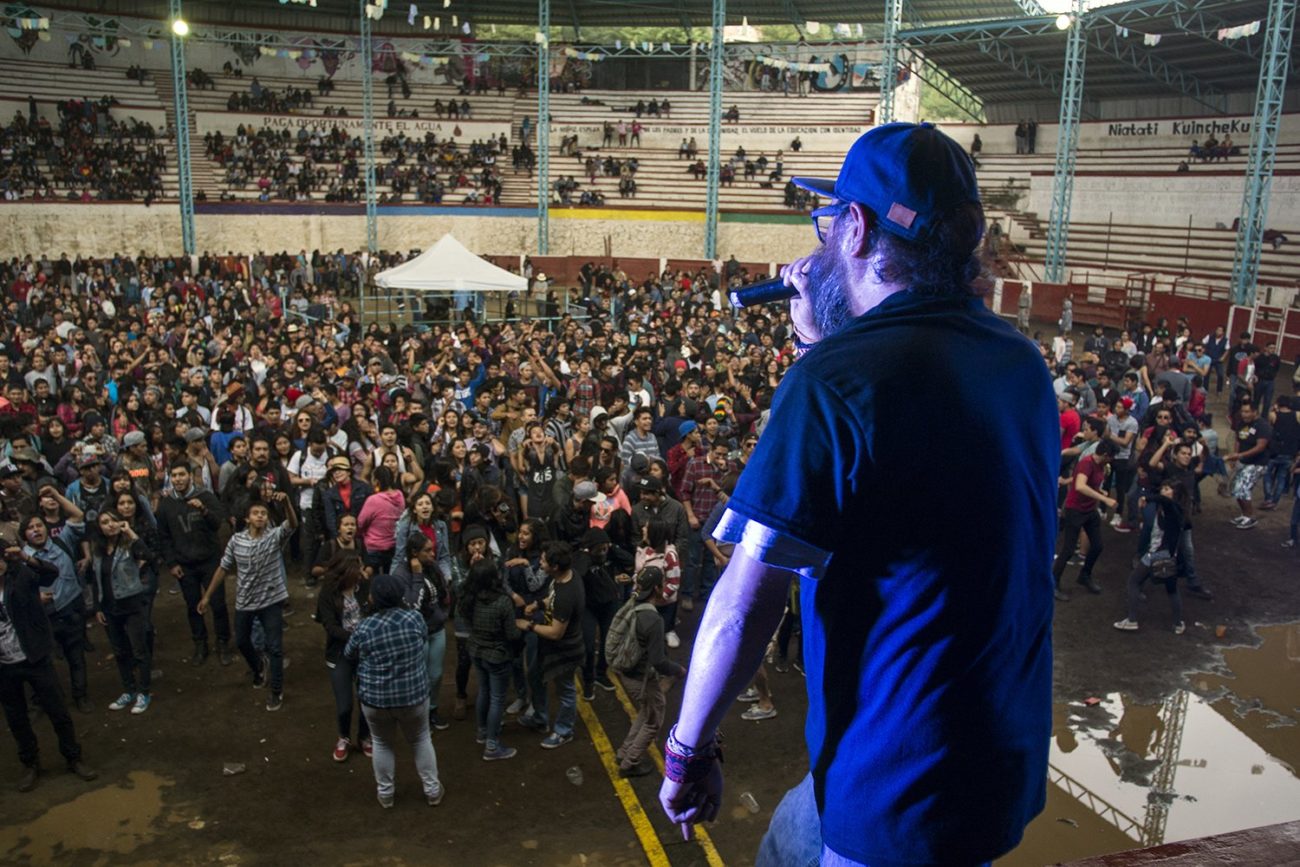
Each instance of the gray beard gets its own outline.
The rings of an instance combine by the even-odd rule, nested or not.
[[[811,259],[808,275],[808,286],[805,297],[810,306],[815,324],[819,330],[821,339],[825,339],[842,330],[851,322],[854,316],[850,309],[847,291],[847,278],[840,259],[828,246],[823,246]]]

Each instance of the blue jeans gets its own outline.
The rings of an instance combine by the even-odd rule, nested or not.
[[[1196,589],[1201,587],[1201,582],[1196,572],[1192,530],[1190,528],[1184,530],[1179,539],[1177,554],[1182,573],[1185,577],[1189,588]]]
[[[446,633],[444,627],[426,637],[426,654],[427,668],[430,685],[429,706],[430,713],[436,712],[439,705],[439,695],[443,672],[446,647]]]
[[[548,727],[557,734],[563,737],[568,737],[572,735],[576,724],[578,692],[575,680],[576,666],[556,675],[553,680],[558,698],[558,709],[552,725],[549,713],[549,691],[543,682],[540,690],[533,698],[533,719]]]
[[[774,812],[768,830],[761,843],[755,867],[846,867],[870,867],[866,864],[839,855],[825,846],[821,838],[820,821],[811,773],[796,786],[788,791]],[[987,867],[988,861],[979,867]]]
[[[263,650],[269,661],[270,675],[270,688],[273,693],[283,692],[283,602],[278,602],[260,609],[245,611],[236,610],[235,625],[237,645],[255,676],[262,673],[262,659],[253,641],[253,628],[255,622],[261,625],[263,632]]]
[[[473,664],[478,673],[478,692],[476,700],[476,716],[478,731],[486,739],[486,750],[490,752],[498,749],[507,692],[510,683],[513,666],[511,662],[494,663],[475,658]]]
[[[1293,461],[1293,456],[1273,456],[1267,464],[1264,480],[1264,500],[1268,503],[1277,504],[1290,486],[1290,468]]]
[[[683,576],[681,595],[687,598],[694,598],[706,599],[717,578],[717,568],[711,553],[704,545],[701,530],[694,530],[690,532],[687,556],[687,568]]]
[[[1300,495],[1294,499],[1290,520],[1289,537],[1293,543],[1300,544]]]

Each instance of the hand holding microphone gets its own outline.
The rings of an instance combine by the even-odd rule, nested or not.
[[[740,309],[790,300],[790,316],[798,337],[803,342],[809,344],[817,342],[821,337],[805,293],[808,286],[811,256],[804,256],[780,268],[780,277],[731,290],[728,294],[733,306]]]

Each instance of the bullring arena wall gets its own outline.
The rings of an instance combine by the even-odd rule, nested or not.
[[[40,253],[56,256],[63,252],[175,254],[179,249],[180,223],[177,205],[52,204],[22,203],[0,208],[0,254],[6,257]],[[280,206],[263,211],[244,205],[214,205],[198,206],[195,221],[198,251],[358,250],[366,246],[364,209],[354,206]],[[693,211],[585,209],[552,209],[549,251],[555,255],[604,256],[607,240],[612,256],[643,256],[696,259],[704,248],[704,214]],[[536,211],[506,208],[427,208],[412,206],[380,209],[379,240],[383,250],[425,249],[449,231],[470,249],[483,254],[536,253]],[[717,242],[721,254],[752,262],[784,262],[807,253],[816,243],[807,217],[781,214],[722,214]]]

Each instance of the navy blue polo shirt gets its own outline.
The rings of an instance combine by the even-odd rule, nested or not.
[[[1058,421],[1052,384],[1036,347],[973,297],[934,299],[905,292],[893,295],[800,358],[777,390],[770,421],[728,505],[735,520],[725,521],[719,534],[739,543],[743,527],[762,524],[781,549],[819,552],[800,573],[808,703],[806,735],[825,844],[838,854],[874,865],[990,861],[1018,844],[1024,827],[1044,806],[1051,719],[1051,633]]]

